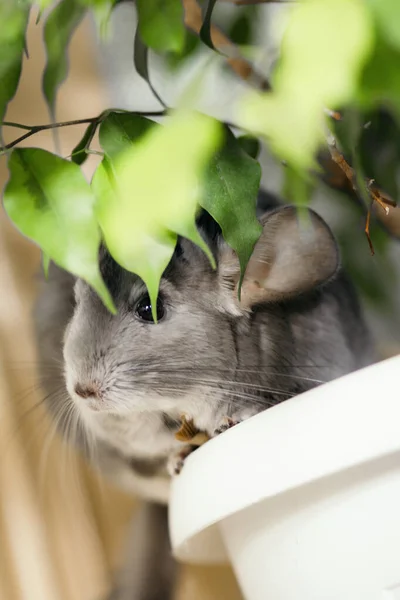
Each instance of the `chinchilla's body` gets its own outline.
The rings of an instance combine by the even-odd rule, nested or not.
[[[354,290],[340,269],[336,244],[327,225],[311,210],[303,222],[292,207],[276,207],[273,200],[261,194],[263,232],[247,268],[239,302],[238,298],[239,266],[236,256],[223,240],[218,226],[203,212],[197,226],[214,253],[217,264],[215,272],[202,251],[187,240],[180,239],[173,257],[162,278],[157,308],[158,324],[153,323],[151,306],[143,283],[135,276],[119,267],[104,248],[101,252],[100,263],[103,277],[114,299],[119,314],[112,316],[86,284],[52,265],[48,282],[44,283],[35,309],[38,347],[50,410],[60,424],[66,421],[59,416],[71,410],[76,414],[76,437],[79,447],[108,476],[145,500],[141,521],[137,523],[134,546],[114,597],[119,600],[166,600],[171,597],[175,566],[168,553],[166,510],[170,473],[178,472],[189,449],[174,438],[183,414],[194,419],[195,426],[212,436],[223,429],[227,421],[235,423],[317,385],[369,364],[375,357]],[[58,370],[58,378],[45,379],[48,366]]]

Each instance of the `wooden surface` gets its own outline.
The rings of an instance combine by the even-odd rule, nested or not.
[[[35,273],[39,266],[40,257],[37,249],[13,229],[2,210],[0,221],[0,600],[99,600],[108,588],[112,571],[118,560],[125,527],[135,507],[135,501],[95,478],[70,448],[59,441],[41,403],[43,394],[37,384],[36,361],[30,313],[35,292]],[[62,121],[93,116],[109,105],[97,71],[89,23],[84,23],[72,41],[69,79],[59,94],[57,120]],[[37,26],[32,22],[29,27],[28,44],[30,59],[25,61],[20,88],[8,111],[7,120],[30,124],[48,123],[49,117],[40,90],[41,72],[44,62],[41,25]],[[179,584],[178,599],[183,600],[238,600],[240,596],[232,574],[225,568],[185,568]],[[62,154],[67,157],[82,133],[83,127],[60,129]],[[51,132],[38,134],[24,143],[54,150]],[[3,156],[0,160],[0,185],[3,189],[7,177],[6,160]],[[98,159],[92,156],[85,167],[85,172],[89,177]],[[6,142],[19,135],[19,130],[6,128],[5,132]]]

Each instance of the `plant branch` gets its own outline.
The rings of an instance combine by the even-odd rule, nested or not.
[[[30,130],[33,128],[30,126],[12,122],[4,122],[3,121],[2,126],[5,126],[17,128],[26,130]]]
[[[351,186],[356,193],[359,191],[356,182],[356,175],[355,171],[346,160],[341,152],[337,149],[336,140],[331,134],[327,139],[329,151],[332,159],[339,167],[341,169],[351,185]],[[376,185],[374,179],[365,178],[365,183],[367,191],[372,202],[375,202],[381,206],[385,211],[387,216],[389,213],[389,207],[396,207],[396,202]]]
[[[46,130],[75,125],[83,124],[87,124],[96,122],[97,118],[88,118],[74,121],[58,123],[42,125],[34,126],[31,127],[27,126],[20,126],[21,129],[29,129],[29,131],[11,142],[0,148],[0,152],[2,153],[14,147],[26,139],[39,132]],[[8,125],[5,122],[4,125]],[[10,126],[14,126],[14,124]]]
[[[367,215],[365,231],[372,255],[374,254],[374,250],[370,235],[370,227],[371,211],[375,203],[384,211],[384,215],[387,217],[390,211],[389,207],[396,208],[396,202],[387,194],[378,187],[373,179],[368,178],[364,178],[365,190],[370,201],[370,205],[367,210]],[[343,155],[338,149],[334,136],[329,132],[326,138],[331,159],[335,165],[339,168],[347,182],[347,191],[352,191],[357,198],[361,192],[357,185],[357,181],[356,172],[353,167],[349,164]],[[337,187],[337,189],[345,188],[343,178],[339,187],[332,184],[332,187]]]
[[[75,120],[62,122],[48,124],[31,126],[12,122],[3,122],[2,125],[5,126],[18,128],[28,130],[26,133],[0,148],[0,154],[14,147],[24,140],[39,132],[64,127],[94,123],[100,124],[111,110],[106,110],[98,116]],[[132,111],[120,111],[123,112],[128,112],[131,114],[151,117],[152,116],[161,116],[165,115],[165,111],[152,111],[148,112]]]
[[[228,49],[234,56],[224,56],[232,69],[239,77],[248,82],[253,84],[260,89],[265,91],[270,89],[269,81],[262,75],[256,72],[253,66],[241,56],[236,46],[220,29],[213,25],[211,25],[210,33],[213,44],[215,48],[222,52]],[[199,35],[203,22],[202,10],[197,0],[183,0],[185,25],[195,33]]]
[[[360,202],[360,191],[357,186],[356,173],[337,148],[335,138],[329,133],[328,145],[330,156],[321,161],[325,172],[325,180],[332,188],[349,191],[352,196]],[[225,58],[235,73],[248,82],[253,81],[261,90],[270,91],[271,87],[269,81],[265,78],[260,78],[259,74],[255,72],[253,66],[240,55],[235,44],[216,27],[211,24],[210,32],[212,41],[216,49],[221,51],[228,49],[237,55]],[[370,226],[371,210],[376,205],[382,210],[378,217],[382,223],[382,214],[387,217],[389,213],[389,206],[395,208],[397,204],[375,184],[374,180],[365,178],[365,190],[371,202],[367,215],[365,230],[372,255],[374,251],[369,230]],[[203,22],[202,11],[197,0],[182,0],[185,13],[185,25],[199,35]],[[238,5],[245,5],[277,2],[277,0],[222,0]],[[323,111],[331,118],[335,120],[341,120],[341,114],[326,107]],[[278,0],[278,3],[292,2],[290,0]],[[387,221],[383,223],[387,230]]]

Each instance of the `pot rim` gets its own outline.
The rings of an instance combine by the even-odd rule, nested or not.
[[[178,559],[193,562],[222,562],[227,558],[216,523],[261,501],[347,469],[358,466],[400,450],[400,397],[399,390],[400,356],[396,356],[329,382],[264,411],[211,440],[187,458],[182,473],[173,479],[171,487],[169,524],[172,549]]]

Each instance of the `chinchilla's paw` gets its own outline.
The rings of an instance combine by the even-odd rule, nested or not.
[[[178,475],[181,471],[184,465],[185,460],[196,448],[196,446],[190,445],[185,445],[180,449],[172,453],[169,457],[167,463],[167,470],[170,476]]]
[[[253,416],[257,413],[257,409],[248,409],[243,411],[236,413],[231,416],[223,416],[217,424],[213,432],[212,437],[215,437]]]

